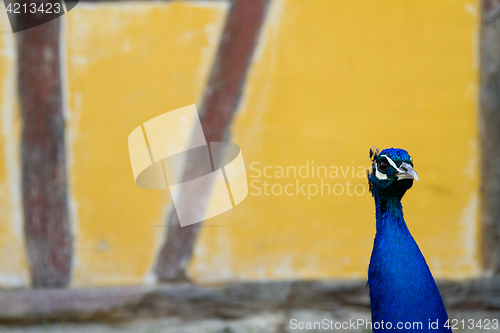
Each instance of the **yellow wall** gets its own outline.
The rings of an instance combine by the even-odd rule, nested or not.
[[[19,109],[17,91],[17,50],[16,37],[13,33],[0,33],[0,286],[11,287],[27,286],[30,282],[28,266],[25,249],[23,225],[20,148],[20,128]],[[10,27],[6,14],[0,16],[0,31],[8,31]]]
[[[369,167],[368,149],[372,146],[406,148],[412,156],[420,179],[407,194],[403,202],[407,222],[436,277],[456,279],[479,275],[478,246],[478,172],[477,93],[478,83],[477,44],[479,3],[475,1],[376,1],[326,1],[278,0],[273,1],[256,57],[252,65],[243,100],[232,128],[232,141],[241,146],[250,180],[263,191],[265,179],[270,184],[294,184],[288,187],[289,193],[296,189],[297,178],[266,178],[249,168],[251,164],[262,172],[264,167],[307,165],[347,167],[355,166],[356,173],[322,180],[330,184],[344,184],[344,195],[318,195],[309,199],[304,195],[266,195],[251,187],[249,197],[241,205],[208,223],[227,227],[203,228],[190,269],[190,276],[202,284],[233,280],[299,278],[365,278],[375,231],[374,204],[368,192],[366,174],[357,172]],[[347,195],[347,181],[367,190],[363,195]],[[300,184],[321,184],[321,178],[298,178]]]
[[[479,1],[365,0],[272,0],[247,78],[241,102],[231,128],[231,140],[241,147],[251,185],[248,197],[235,208],[204,223],[188,273],[195,282],[208,284],[239,280],[319,278],[365,278],[375,231],[373,200],[368,192],[365,170],[369,167],[368,149],[372,146],[406,148],[412,156],[420,179],[403,199],[406,220],[436,277],[458,279],[480,275],[478,231],[478,58]],[[128,155],[127,137],[134,128],[159,114],[200,101],[218,45],[228,8],[227,2],[159,2],[81,3],[63,18],[61,42],[70,211],[74,237],[73,286],[138,284],[153,282],[155,257],[165,237],[164,222],[171,207],[169,191],[143,189],[135,185]],[[30,284],[24,249],[20,186],[19,119],[16,94],[15,37],[3,33],[0,37],[0,102],[0,285],[15,286]],[[296,195],[296,183],[314,191],[321,181],[344,191],[343,195]],[[280,167],[299,167],[309,164],[309,177],[276,178]],[[294,195],[255,195],[266,180],[276,191],[288,184]],[[310,176],[312,165],[327,167],[329,176],[337,169],[338,178]],[[258,174],[269,165],[272,177]],[[209,205],[218,205],[218,197],[212,196]]]

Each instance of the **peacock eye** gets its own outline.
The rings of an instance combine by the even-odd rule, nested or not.
[[[384,172],[388,169],[389,165],[386,161],[380,161],[377,163],[377,167],[380,172]]]

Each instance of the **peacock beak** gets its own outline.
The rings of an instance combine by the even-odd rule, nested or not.
[[[411,165],[407,163],[403,162],[398,169],[398,173],[396,175],[398,179],[398,180],[405,179],[410,179],[418,181],[419,180],[418,175]]]

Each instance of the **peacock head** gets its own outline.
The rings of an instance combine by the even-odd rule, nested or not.
[[[401,199],[405,193],[413,184],[413,180],[418,180],[418,176],[416,172],[413,168],[413,161],[406,150],[394,148],[388,148],[381,151],[370,149],[370,157],[372,161],[372,167],[371,174],[368,170],[368,179],[371,191],[374,196],[387,197],[393,197]]]

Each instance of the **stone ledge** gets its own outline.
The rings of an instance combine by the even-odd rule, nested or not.
[[[198,286],[186,283],[182,284],[160,284],[151,286],[67,289],[25,289],[0,291],[0,322],[6,324],[38,322],[45,320],[86,321],[116,322],[142,318],[175,317],[194,319],[209,318],[237,319],[264,312],[289,311],[296,309],[307,309],[323,311],[333,311],[342,309],[369,310],[368,290],[365,286],[366,281],[335,281],[291,281],[249,282],[215,286]],[[493,279],[480,279],[460,282],[442,281],[438,283],[448,311],[467,310],[500,311],[500,278]]]

